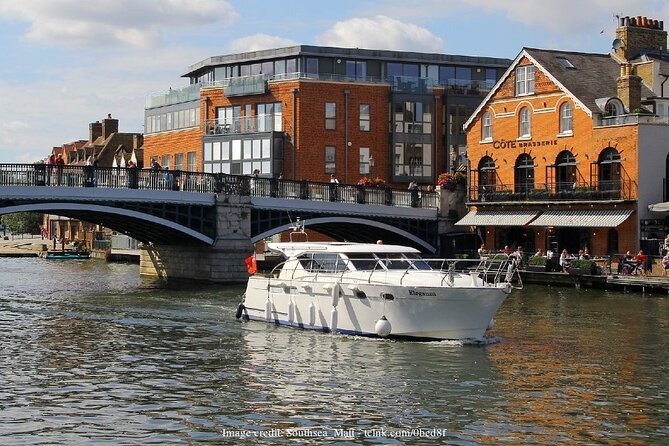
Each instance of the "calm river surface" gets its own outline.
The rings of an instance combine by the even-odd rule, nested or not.
[[[243,287],[165,287],[138,277],[138,266],[95,261],[54,261],[0,258],[0,444],[287,444],[642,445],[669,444],[669,298],[609,292],[528,286],[507,300],[498,313],[492,333],[499,341],[483,347],[443,342],[423,343],[399,342],[318,333],[235,320],[234,315]]]

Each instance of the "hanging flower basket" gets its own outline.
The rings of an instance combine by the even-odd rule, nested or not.
[[[464,187],[466,184],[466,177],[461,172],[457,172],[453,174],[449,173],[444,173],[440,174],[437,180],[437,186],[444,190],[454,191],[460,186]]]

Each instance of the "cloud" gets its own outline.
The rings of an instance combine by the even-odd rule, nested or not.
[[[163,30],[168,26],[171,33],[176,30],[201,27],[214,24],[228,25],[239,16],[226,0],[99,0],[84,2],[77,0],[24,0],[20,2],[13,0],[0,0],[0,18],[27,21],[30,25],[25,37],[30,41],[49,44],[62,44],[83,47],[90,47],[119,44],[141,47],[152,47],[158,44],[163,36]]]
[[[230,42],[227,47],[228,51],[232,53],[238,53],[268,49],[284,47],[297,45],[298,43],[290,39],[258,33],[254,35],[236,39]]]
[[[317,43],[321,45],[347,47],[430,52],[443,52],[443,40],[426,29],[412,24],[402,22],[384,15],[378,15],[372,18],[355,18],[335,23],[331,28],[316,38]]]

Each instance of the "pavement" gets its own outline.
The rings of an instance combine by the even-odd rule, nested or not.
[[[0,253],[16,254],[23,253],[38,252],[42,250],[43,245],[47,245],[47,248],[52,247],[53,241],[43,239],[39,236],[33,236],[29,235],[12,235],[0,236]],[[51,247],[49,244],[51,241]]]

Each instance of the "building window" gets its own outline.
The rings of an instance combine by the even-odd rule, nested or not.
[[[484,156],[480,161],[478,166],[479,176],[478,181],[479,189],[480,193],[488,193],[495,192],[496,176],[496,166],[494,160],[488,156]]]
[[[516,96],[526,95],[534,93],[535,82],[534,81],[534,65],[527,65],[525,66],[521,66],[516,68],[515,72],[516,76]]]
[[[176,154],[175,155],[175,159],[174,170],[184,170],[184,154],[182,153],[178,153]]]
[[[370,174],[370,165],[369,161],[370,157],[370,149],[362,146],[359,150],[359,173],[362,175],[366,175]]]
[[[531,116],[528,107],[523,107],[520,112],[519,123],[519,138],[531,138]]]
[[[601,192],[607,192],[607,198],[616,199],[620,199],[621,181],[621,176],[622,170],[620,153],[614,148],[608,147],[601,152],[598,159],[598,187]]]
[[[562,151],[557,156],[555,165],[556,165],[557,182],[556,187],[558,191],[572,191],[578,186],[577,181],[577,177],[576,160],[573,154],[569,151]]]
[[[395,133],[428,134],[432,133],[432,104],[420,102],[398,102],[393,105],[395,118]]]
[[[336,173],[336,146],[325,146],[325,173]]]
[[[534,189],[534,161],[530,155],[526,153],[522,153],[516,160],[514,176],[515,177],[514,188],[514,192],[519,193],[526,193],[533,189]]]
[[[332,102],[325,102],[325,130],[336,130],[336,103]]]
[[[571,134],[573,129],[573,121],[572,108],[570,102],[566,102],[561,105],[560,110],[560,134]]]
[[[282,102],[274,102],[276,103],[257,104],[256,112],[257,126],[257,132],[276,131],[282,131]]]
[[[346,77],[349,79],[355,79],[364,80],[366,77],[366,61],[356,61],[350,60],[346,62]]]
[[[482,123],[482,141],[492,141],[492,118],[490,112],[486,112],[483,116]]]
[[[170,155],[162,155],[161,161],[160,165],[161,164],[162,169],[169,169],[170,167]]]
[[[241,129],[241,106],[231,106],[229,107],[218,107],[216,111],[217,121],[216,119],[215,133],[239,133]]]
[[[196,163],[196,153],[197,152],[193,151],[187,153],[187,170],[193,172],[194,172],[198,171]]]
[[[416,177],[416,179],[421,179],[418,177],[430,177],[432,174],[432,167],[431,163],[432,157],[432,144],[410,143],[396,143],[394,153],[394,168],[395,176],[398,177],[398,181],[405,181],[409,177]]]
[[[608,116],[615,116],[622,115],[623,113],[623,108],[616,100],[612,100],[607,103],[605,107],[605,115]]]
[[[370,116],[370,104],[360,104],[359,111],[360,115],[359,120],[359,125],[360,131],[370,131],[371,127]]]

